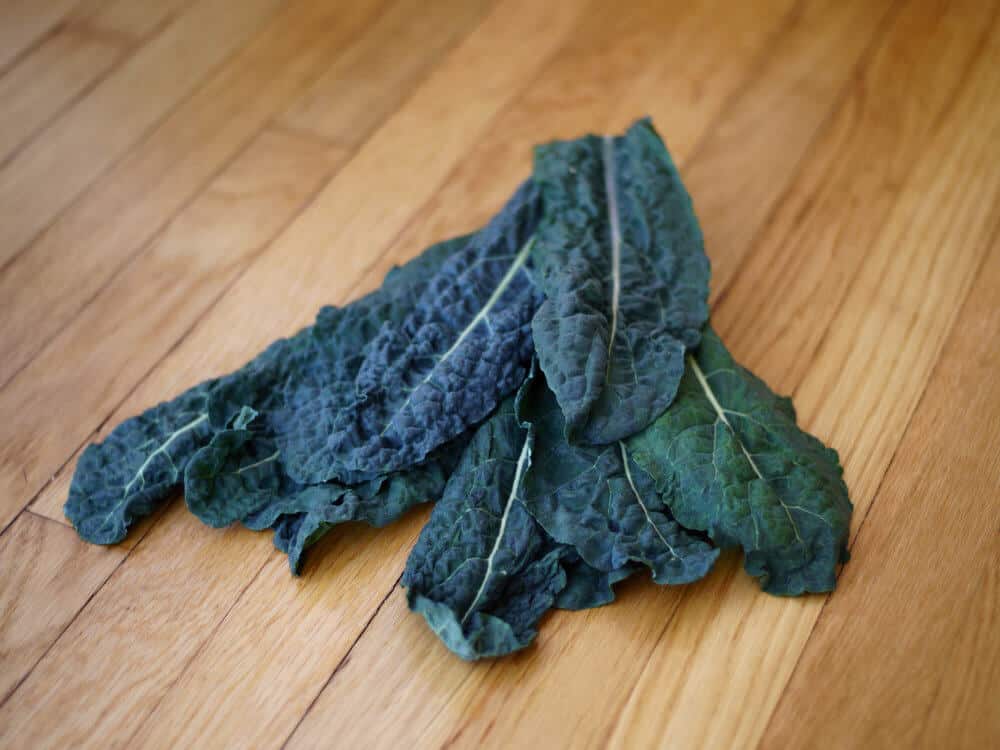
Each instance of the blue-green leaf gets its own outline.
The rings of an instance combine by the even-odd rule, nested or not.
[[[129,419],[117,426],[103,443],[89,445],[82,454],[72,480],[64,512],[83,539],[100,544],[112,544],[121,541],[135,521],[151,513],[180,486],[187,461],[212,435],[207,412],[208,394],[215,382],[210,381],[191,389],[172,401],[159,404],[141,415]]]
[[[546,299],[534,318],[533,331],[539,361],[565,415],[569,441],[603,445],[621,440],[649,425],[671,402],[684,369],[684,352],[698,343],[699,333],[708,316],[709,267],[698,222],[675,165],[649,121],[643,119],[618,138],[590,136],[537,147],[534,177],[542,192],[546,212],[532,252]]]
[[[785,595],[833,590],[836,582],[836,567],[845,557],[852,508],[836,452],[797,427],[791,400],[774,395],[763,382],[736,363],[712,330],[706,329],[700,348],[689,359],[675,402],[649,429],[627,441],[635,461],[652,475],[659,489],[670,491],[668,502],[676,518],[686,527],[705,531],[721,546],[741,546],[745,553],[745,566],[749,574],[759,577],[764,591]]]
[[[343,308],[326,307],[320,311],[315,325],[274,343],[245,366],[227,376],[205,382],[176,397],[118,425],[104,442],[87,446],[77,466],[64,512],[82,537],[94,543],[109,544],[121,541],[134,521],[149,514],[183,484],[187,463],[219,433],[224,433],[211,451],[201,454],[202,462],[192,477],[195,496],[191,507],[207,522],[223,526],[246,506],[259,502],[251,492],[226,500],[233,507],[205,506],[203,496],[217,500],[226,488],[205,483],[223,482],[235,489],[245,477],[236,469],[259,458],[247,435],[226,432],[246,427],[233,422],[254,413],[254,440],[274,438],[275,422],[289,397],[299,397],[302,391],[314,386],[347,404],[354,399],[354,379],[363,360],[363,349],[386,323],[399,323],[413,308],[420,290],[454,251],[467,245],[468,236],[436,244],[405,266],[390,271],[382,288]],[[253,476],[276,469],[265,464]]]
[[[185,500],[192,513],[207,525],[218,528],[240,521],[256,511],[269,507],[291,492],[297,492],[301,489],[286,476],[280,460],[280,453],[273,439],[259,436],[249,429],[230,429],[217,432],[209,443],[193,455],[185,470]]]
[[[639,567],[635,565],[627,565],[609,572],[599,570],[587,564],[571,546],[559,545],[563,551],[561,563],[567,577],[566,587],[560,591],[555,603],[556,608],[570,610],[582,610],[610,604],[615,598],[614,585],[638,571]]]
[[[525,184],[497,217],[440,265],[399,325],[383,325],[368,345],[355,377],[353,400],[347,405],[321,381],[290,400],[278,423],[278,438],[289,474],[306,485],[334,479],[353,484],[421,462],[430,452],[486,417],[503,397],[515,390],[523,380],[532,353],[530,320],[541,298],[526,270],[531,241],[540,213],[537,192],[530,182]]]
[[[280,548],[288,554],[290,567],[295,574],[300,573],[305,551],[335,525],[349,521],[360,521],[379,528],[393,522],[415,505],[435,501],[442,495],[445,486],[468,440],[464,435],[438,449],[423,463],[408,469],[353,486],[345,486],[333,482],[304,487],[281,498],[277,498],[242,521],[251,528],[275,527],[276,538],[283,537]]]
[[[559,542],[573,546],[585,562],[597,570],[612,573],[637,562],[650,568],[655,581],[662,584],[681,584],[700,579],[710,570],[719,553],[703,535],[680,527],[648,474],[635,462],[625,441],[603,446],[573,445],[566,440],[562,412],[543,378],[537,377],[526,389],[527,395],[518,402],[519,416],[534,425],[536,432],[534,460],[526,476],[524,494],[526,506],[550,536]]]
[[[533,435],[521,426],[515,414],[513,399],[509,399],[476,432],[409,557],[403,579],[411,609],[422,614],[449,649],[465,659],[500,656],[527,646],[535,637],[539,619],[566,586],[567,577],[560,563],[564,551],[552,545],[523,505],[521,494],[524,475],[531,461]]]

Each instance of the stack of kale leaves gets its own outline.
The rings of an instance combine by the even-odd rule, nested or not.
[[[305,551],[332,526],[348,520],[387,525],[417,503],[437,501],[402,574],[409,602],[453,652],[466,659],[504,655],[531,643],[542,615],[552,607],[579,609],[611,602],[614,583],[647,567],[659,584],[684,584],[705,576],[723,548],[742,547],[746,569],[771,594],[791,595],[832,590],[845,547],[852,510],[836,453],[797,427],[793,406],[733,360],[708,323],[709,265],[691,202],[663,142],[645,119],[618,137],[588,136],[536,148],[534,173],[485,229],[440,243],[387,275],[381,288],[343,308],[322,308],[314,325],[275,343],[239,371],[202,384],[119,425],[104,442],[87,447],[76,470],[65,511],[83,538],[102,545],[122,541],[129,527],[182,487],[190,510],[207,525],[270,529],[297,574]]]

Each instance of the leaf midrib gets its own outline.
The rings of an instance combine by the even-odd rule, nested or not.
[[[621,237],[618,200],[618,191],[614,158],[614,141],[612,136],[604,135],[602,152],[606,195],[609,219],[611,239],[612,292],[611,309],[611,324],[608,343],[608,369],[610,370],[615,339],[617,334],[618,313],[620,292]]]
[[[460,620],[463,626],[477,607],[492,573],[494,561],[505,533],[508,520],[531,452],[531,437],[529,433],[525,438],[517,463],[512,485],[501,518],[500,526],[495,540],[487,559],[487,566],[481,583],[472,602]]]
[[[719,420],[729,429],[755,474],[766,485],[770,486],[738,434],[726,416],[726,411],[721,405],[712,388],[694,356],[688,354],[687,359],[689,365],[705,395],[715,411]],[[775,498],[784,510],[799,543],[805,543],[788,507],[775,491]],[[747,502],[750,503],[750,497],[748,493]]]
[[[482,322],[496,304],[515,276],[524,264],[534,244],[535,239],[533,235],[525,244],[514,258],[513,262],[485,304],[466,326],[452,345],[435,363],[424,377],[411,391],[399,408],[395,410],[379,434],[384,435],[394,423],[397,416],[404,411],[411,402],[414,394],[427,384],[440,366],[456,351],[468,334]]]

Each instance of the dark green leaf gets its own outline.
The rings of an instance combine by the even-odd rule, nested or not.
[[[64,511],[83,539],[100,544],[113,544],[122,540],[133,522],[151,513],[180,486],[187,461],[212,435],[206,408],[207,397],[215,381],[209,381],[193,388],[172,401],[159,404],[141,415],[129,419],[117,426],[104,442],[87,446],[80,458],[71,485]]]
[[[533,331],[539,361],[565,415],[569,441],[609,445],[646,427],[671,403],[683,372],[685,350],[696,345],[707,316],[709,265],[703,250],[702,236],[688,195],[670,156],[648,120],[642,120],[618,138],[591,136],[537,147],[534,177],[541,188],[546,212],[533,251],[546,300],[534,318]]]
[[[564,550],[552,545],[524,506],[521,497],[523,476],[531,461],[533,436],[518,423],[512,399],[505,401],[497,412],[477,430],[410,556],[403,579],[411,609],[422,614],[449,649],[466,659],[500,656],[527,646],[535,637],[538,620],[555,604],[558,594],[566,587],[567,577],[560,563]]]
[[[561,545],[563,550],[562,565],[567,577],[567,585],[559,594],[555,603],[556,608],[571,610],[579,610],[593,608],[611,603],[615,597],[613,586],[638,571],[638,566],[628,565],[611,572],[600,571],[585,562],[572,547]]]
[[[668,500],[676,518],[686,527],[706,531],[720,546],[740,546],[745,550],[747,572],[760,578],[763,589],[774,594],[792,595],[833,590],[837,563],[844,559],[852,509],[836,452],[797,427],[791,400],[776,396],[763,382],[735,363],[714,332],[707,328],[697,354],[691,356],[675,402],[650,428],[628,441],[634,460],[654,477],[658,488],[672,490]]]
[[[243,520],[248,527],[259,529],[275,527],[276,545],[288,554],[290,567],[295,574],[300,573],[305,551],[335,525],[349,521],[361,521],[379,528],[393,522],[414,505],[438,500],[467,442],[464,435],[435,451],[425,462],[406,470],[350,487],[331,482],[302,488],[281,498],[277,498]]]
[[[353,400],[347,405],[322,378],[291,399],[278,424],[280,446],[290,475],[302,483],[313,484],[334,479],[353,484],[421,462],[430,452],[487,416],[504,396],[514,391],[523,380],[531,354],[530,320],[539,302],[538,293],[525,268],[539,212],[538,194],[531,183],[526,183],[496,218],[443,263],[437,273],[428,276],[424,290],[399,325],[383,325],[366,348],[355,378]]]
[[[288,494],[301,490],[286,475],[280,461],[280,455],[274,440],[258,436],[249,429],[220,430],[208,444],[195,453],[187,465],[185,473],[185,498],[189,508],[203,523],[218,528],[232,524],[263,508],[270,506]]]
[[[525,502],[529,510],[556,541],[574,546],[583,559],[597,570],[613,573],[634,562],[649,566],[657,583],[681,584],[700,579],[710,570],[719,552],[700,534],[689,532],[678,525],[649,475],[635,463],[625,441],[603,446],[573,445],[566,441],[563,416],[555,398],[542,377],[536,377],[518,404],[520,419],[533,423],[536,431],[534,459],[525,479]]]
[[[467,236],[436,244],[405,266],[390,271],[383,288],[343,308],[323,307],[314,325],[289,338],[276,341],[251,362],[228,376],[199,384],[179,396],[117,426],[104,442],[86,447],[73,478],[64,512],[83,538],[95,543],[111,544],[123,540],[131,523],[148,514],[182,485],[188,461],[217,434],[236,427],[233,422],[254,413],[254,440],[273,438],[275,420],[289,394],[296,396],[316,384],[345,403],[353,400],[354,378],[363,359],[361,350],[385,323],[400,322],[415,304],[415,295],[453,251],[467,244]],[[219,498],[247,478],[238,469],[265,457],[258,444],[239,434],[224,434],[202,460],[192,477],[194,496],[192,507],[208,524],[223,525],[248,506],[253,508],[260,499],[260,486],[219,503]],[[276,467],[265,464],[252,475],[258,485]]]

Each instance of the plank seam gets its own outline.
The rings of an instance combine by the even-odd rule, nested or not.
[[[123,51],[129,51],[134,50],[141,46],[144,40],[113,29],[97,27],[89,20],[71,20],[67,21],[61,31],[80,38],[119,48]],[[160,31],[162,24],[155,26],[155,31]]]
[[[20,153],[31,146],[35,142],[61,118],[94,90],[98,86],[116,72],[129,60],[133,57],[136,49],[119,49],[118,58],[111,63],[106,70],[85,86],[41,123],[37,127],[33,132],[26,137],[6,156],[0,159],[0,170],[7,166]],[[6,270],[10,261],[0,271]],[[1,389],[10,379],[4,383],[0,385]]]
[[[241,601],[244,594],[257,579],[270,563],[276,559],[273,551],[271,556],[246,583],[234,599],[226,611],[213,626],[209,633],[183,665],[174,679],[165,688],[145,717],[139,721],[136,727],[124,743],[124,747],[130,746],[143,727],[152,719],[166,698],[180,681],[194,662],[201,654],[229,618],[231,614]]]
[[[990,24],[982,33],[974,51],[962,74],[960,81],[955,87],[926,136],[927,140],[941,127],[944,117],[968,86],[968,72],[975,67],[986,48],[990,34],[989,32],[1000,13],[1000,5],[995,10]],[[831,333],[834,321],[838,318],[861,275],[863,268],[863,264],[856,264],[833,311],[808,357],[815,358],[823,351]],[[917,160],[910,160],[903,174],[900,184],[907,183],[916,168]],[[887,230],[884,224],[874,235],[873,243],[878,241]],[[804,378],[795,385],[790,396],[794,399],[803,383]],[[904,0],[897,0],[897,5],[901,8]],[[752,253],[758,248],[755,243]]]
[[[651,659],[647,658],[632,683],[625,698],[621,703],[614,722],[609,728],[605,735],[603,744],[609,747],[624,719],[626,711],[638,689],[644,675],[649,668]],[[685,587],[681,592],[669,614],[664,620],[663,626],[653,642],[649,651],[650,655],[656,651],[681,607],[688,597],[689,587]],[[713,571],[712,574],[718,576],[717,572]],[[663,706],[665,711],[667,706]]]
[[[66,25],[66,19],[60,19],[51,26],[42,32],[4,65],[0,66],[0,80],[9,73],[9,72],[22,63],[24,59],[31,55],[51,38],[58,34]]]
[[[136,151],[168,120],[181,108],[213,82],[217,75],[245,50],[256,42],[267,29],[273,19],[286,8],[280,4],[272,11],[264,15],[248,36],[247,40],[237,46],[208,70],[191,89],[144,129],[135,140],[133,144],[97,172],[64,207],[60,209],[32,235],[5,261],[0,264],[0,274],[4,273],[28,251],[64,216],[81,203],[94,187]],[[20,148],[15,154],[20,153]]]
[[[246,274],[261,255],[282,236],[288,227],[305,211],[312,205],[326,186],[347,163],[337,168],[331,178],[324,182],[304,204],[297,214],[284,225],[248,262],[244,268],[175,342],[164,356],[157,360],[126,396],[114,407],[95,432],[99,432],[125,400],[141,386],[153,371],[179,347],[187,337],[217,305],[226,292]],[[369,273],[390,251],[434,199],[435,192],[422,204],[385,245],[381,253],[359,272],[353,285],[340,298],[348,300]],[[520,100],[525,94],[550,66],[559,53],[569,43],[568,40],[556,48],[539,66],[537,71],[511,99],[507,105],[501,108],[489,119],[483,130],[488,130],[492,124],[504,115],[508,107]],[[345,656],[334,669],[327,683],[332,679],[371,621],[370,618],[361,633],[352,644]],[[484,23],[489,14],[485,14],[483,18],[468,32],[456,41],[455,48],[464,39],[471,35]],[[446,184],[453,174],[461,168],[460,159],[438,184]],[[373,617],[392,593],[400,579],[401,575],[390,588],[372,616]],[[375,129],[357,148],[356,152],[382,128]],[[61,472],[79,449],[79,445],[57,472]],[[148,532],[135,542],[133,549],[137,548],[150,532]],[[250,584],[241,591],[233,606],[238,603]],[[255,579],[268,563],[266,561],[252,578]],[[431,69],[423,79],[424,81],[434,73]],[[400,101],[400,107],[404,106],[409,97]],[[187,671],[187,665],[182,671],[178,679]],[[317,694],[313,702],[322,694],[322,688]],[[44,486],[32,501],[45,490]],[[202,646],[208,645],[211,635]],[[299,722],[306,716],[304,712]],[[298,728],[298,722],[292,732]]]
[[[319,699],[340,671],[347,663],[354,649],[391,596],[400,582],[402,577],[401,573],[366,621],[362,629],[352,642],[345,654],[338,662],[327,679],[313,697],[305,711],[301,714],[291,731],[280,746],[281,750],[285,750],[294,735]]]
[[[719,307],[727,297],[740,270],[746,266],[762,247],[764,235],[801,175],[809,157],[822,137],[829,131],[837,114],[844,105],[860,73],[867,68],[884,38],[892,22],[899,13],[903,0],[894,0],[885,11],[865,48],[852,68],[844,85],[838,93],[823,119],[817,126],[811,138],[789,174],[789,179],[753,235],[748,250],[739,261],[736,270],[721,287],[716,296],[712,307]]]
[[[131,266],[150,250],[169,228],[171,223],[175,220],[211,187],[212,183],[249,150],[257,139],[274,126],[274,117],[263,118],[261,127],[247,135],[243,143],[237,145],[236,150],[192,190],[189,196],[180,203],[175,210],[166,214],[161,224],[156,227],[148,239],[142,242],[122,259],[120,264],[94,292],[79,304],[72,314],[67,316],[66,323],[46,338],[35,352],[31,355],[0,384],[0,391],[8,386],[13,380],[48,348],[65,330],[72,320],[93,303],[95,299]],[[317,141],[316,135],[305,135],[301,137],[321,144],[325,147],[344,148],[328,139]],[[319,71],[303,83],[301,90],[306,90],[323,75],[325,69]],[[6,270],[21,253],[18,253],[0,269],[0,273]],[[375,15],[376,20],[384,11],[388,3],[380,4],[378,11]],[[145,137],[133,148],[138,151],[146,142],[149,137]],[[28,248],[38,240],[37,236],[24,247]],[[30,140],[36,140],[42,133],[41,129]],[[172,115],[168,115],[158,124],[156,129]],[[287,131],[291,135],[299,137],[298,133]],[[355,151],[355,148],[345,149],[349,153]],[[95,179],[94,185],[105,176]],[[287,105],[281,112],[287,110]],[[191,92],[193,96],[198,92]],[[84,190],[89,191],[91,186]]]
[[[744,85],[736,87],[726,96],[710,125],[702,132],[685,163],[686,165],[695,162],[705,149],[712,138],[723,125],[725,113],[733,109],[740,100],[746,96],[746,83],[758,78],[770,58],[778,40],[794,25],[802,13],[802,8],[808,0],[797,0],[785,14],[775,28],[762,43],[760,49],[747,69],[743,79]]]
[[[121,567],[136,548],[131,549],[126,551],[124,555],[103,580],[94,589],[65,625],[46,647],[42,653],[17,681],[4,696],[0,697],[0,709],[4,706],[7,702],[27,680],[38,666],[57,644],[94,598]],[[43,518],[47,521],[58,524],[59,522],[32,512],[28,508],[24,508],[15,516],[15,520],[23,514],[29,514],[37,518]],[[0,537],[12,525],[13,521],[0,532]],[[158,518],[154,520],[153,525],[158,522]]]
[[[794,186],[816,144],[829,129],[837,113],[842,108],[859,73],[866,68],[883,41],[892,22],[898,14],[902,0],[895,0],[886,11],[851,71],[845,83],[834,99],[827,113],[816,129],[790,173],[789,179],[751,241],[750,249],[738,263],[736,271],[729,279],[735,279],[740,271],[749,261],[758,247],[762,246],[764,232]],[[720,125],[727,110],[735,105],[743,95],[743,88],[739,88],[723,108],[714,124],[699,141],[689,161],[694,161]],[[801,3],[795,6],[772,39],[778,39],[794,22],[800,11]],[[682,603],[683,597],[674,608],[653,645],[651,652],[655,652]],[[767,44],[758,59],[759,63],[751,66],[755,74],[763,68],[770,57],[772,46]],[[623,708],[628,706],[648,666],[648,661],[633,682]],[[623,719],[624,709],[619,715],[606,736],[606,742],[610,743]],[[731,280],[719,293],[713,307],[720,306],[733,284]]]
[[[908,417],[903,431],[869,504],[859,522],[856,532],[848,545],[849,552],[853,549],[861,535],[867,521],[880,497],[884,484],[896,461],[900,449],[906,441],[912,422],[926,399],[927,392],[943,362],[946,348],[943,345],[922,388],[916,404]],[[802,659],[830,601],[835,592],[831,592],[824,597],[823,604],[812,625],[808,636],[782,689],[780,697],[770,715],[756,747],[760,748],[775,719],[786,700],[788,688],[800,667]],[[950,335],[962,318],[970,301],[975,285],[970,285],[947,332],[942,341],[946,342],[950,340]],[[986,247],[994,246],[1000,238],[1000,222],[996,222]],[[978,278],[989,257],[987,250],[977,264],[973,278]]]
[[[247,261],[247,268],[240,272],[209,301],[202,315],[194,319],[191,323],[168,348],[112,407],[89,435],[72,450],[49,479],[26,502],[24,507],[31,507],[66,469],[78,452],[101,432],[117,411],[142,385],[155,370],[178,349],[186,338],[199,324],[205,315],[209,314],[236,283],[240,280],[247,270],[288,228],[314,201],[324,188],[345,165],[341,164],[331,171],[330,176],[324,179],[302,203],[275,231],[272,236],[261,242],[257,250],[251,254]],[[125,269],[121,269],[115,273],[115,277]]]
[[[309,209],[325,188],[351,160],[349,159],[340,165],[308,198],[291,218],[249,258],[243,269],[225,286],[169,348],[150,367],[114,405],[87,438],[76,446],[53,474],[25,504],[30,507],[66,468],[77,452],[97,435],[120,408],[164,361],[180,347],[187,338],[217,306],[226,293],[248,273],[254,265],[303,213]],[[353,285],[340,296],[339,302],[350,298],[371,270],[379,263],[420,216],[434,198],[435,192],[423,203],[387,242],[380,253],[361,269]],[[511,103],[516,102],[549,65],[562,47],[560,46],[539,66],[539,70],[512,99]],[[460,159],[438,184],[443,186],[461,166]],[[378,127],[354,150],[355,154],[376,134],[383,128]],[[489,118],[485,131],[506,111],[502,109]],[[485,18],[468,33],[473,33],[485,20]]]

